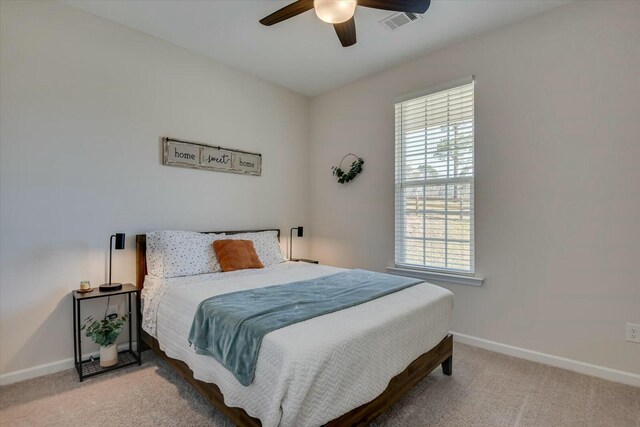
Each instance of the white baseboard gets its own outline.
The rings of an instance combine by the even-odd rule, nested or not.
[[[640,375],[591,364],[517,347],[467,335],[452,331],[454,341],[519,358],[581,373],[633,386],[640,387]],[[62,360],[12,372],[0,374],[0,385],[6,385],[73,368],[74,364],[73,358]],[[119,350],[128,349],[128,343],[119,346]],[[90,355],[96,356],[97,352]]]
[[[0,386],[8,385],[14,383],[50,374],[69,369],[74,368],[74,358],[69,358],[33,367],[11,372],[0,374]],[[118,350],[121,351],[129,348],[128,342],[118,345]],[[91,356],[95,357],[99,355],[99,352],[94,352],[92,353],[84,354],[83,359],[87,358]],[[138,345],[134,342],[133,347],[135,352]]]
[[[7,373],[0,375],[0,386],[2,386],[53,373],[72,368],[74,367],[74,358],[69,358],[58,361],[40,365],[33,367]]]
[[[574,360],[513,346],[496,342],[451,331],[454,336],[454,341],[492,351],[523,359],[548,365],[608,380],[633,386],[640,387],[640,375]]]

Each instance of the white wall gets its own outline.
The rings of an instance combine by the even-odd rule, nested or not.
[[[296,242],[296,254],[308,256],[305,244],[312,240],[311,255],[329,264],[382,270],[393,263],[393,97],[469,75],[476,74],[477,150],[476,213],[477,271],[487,279],[483,288],[447,285],[457,295],[453,328],[461,333],[639,374],[640,346],[624,342],[624,322],[640,323],[640,191],[638,98],[640,94],[640,2],[578,2],[538,17],[456,45],[314,98],[310,106],[307,98],[220,65],[153,38],[54,2],[0,2],[0,374],[67,359],[72,356],[70,291],[82,280],[105,282],[109,235],[119,230],[127,233],[127,250],[114,253],[114,281],[134,281],[133,235],[157,228],[206,230],[261,227],[307,225],[306,237]],[[262,152],[265,159],[262,178],[161,166],[159,137],[165,135]],[[349,150],[366,158],[365,172],[346,187],[336,183],[329,170]],[[101,302],[90,311],[100,312]]]
[[[0,234],[0,374],[72,358],[71,290],[85,279],[96,285],[106,281],[109,236],[117,231],[127,232],[127,250],[114,252],[113,281],[134,282],[134,234],[161,228],[208,230],[277,227],[286,230],[308,219],[308,137],[309,101],[306,97],[215,63],[135,31],[54,2],[1,1]],[[263,153],[263,175],[255,177],[168,167],[160,165],[160,136],[171,136]],[[296,254],[306,255],[305,238],[296,242]],[[91,309],[95,312],[103,308],[104,300]]]
[[[393,97],[475,74],[476,78],[476,246],[478,274],[487,278],[483,287],[448,285],[456,299],[453,327],[456,332],[632,373],[640,374],[640,345],[624,342],[625,322],[640,323],[640,138],[640,2],[622,1],[593,2],[580,1],[506,28],[464,42],[337,89],[311,100],[312,212],[312,256],[324,263],[382,271],[394,261],[394,132]],[[365,171],[352,183],[340,186],[331,175],[330,167],[349,151],[365,158]]]

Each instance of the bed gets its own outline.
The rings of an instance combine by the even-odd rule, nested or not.
[[[236,424],[242,426],[366,425],[397,401],[440,364],[444,373],[451,376],[453,347],[452,338],[448,333],[454,296],[447,290],[425,282],[356,306],[294,324],[266,335],[261,347],[253,383],[248,386],[241,385],[234,376],[213,358],[195,353],[186,339],[196,308],[200,301],[214,295],[322,277],[342,270],[332,267],[305,263],[287,262],[261,269],[162,279],[146,275],[146,235],[137,235],[137,286],[142,290],[144,309],[141,317],[143,328],[142,340],[164,359],[204,397]],[[229,235],[248,232],[244,231],[223,232]]]

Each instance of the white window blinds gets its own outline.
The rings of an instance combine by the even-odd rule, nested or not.
[[[470,78],[469,83],[444,90],[396,103],[395,110],[396,171],[395,180],[395,264],[400,267],[434,269],[460,273],[474,273],[474,83]]]

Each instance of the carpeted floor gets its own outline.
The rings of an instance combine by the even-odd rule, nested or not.
[[[640,389],[538,364],[455,343],[453,377],[445,377],[439,368],[416,387],[400,402],[380,417],[375,424],[381,426],[627,426],[640,427]],[[147,351],[143,356],[143,365],[117,371],[79,383],[74,371],[70,370],[0,388],[0,424],[15,426],[99,426],[122,425],[159,426],[231,426],[230,422],[216,411],[167,365]]]

